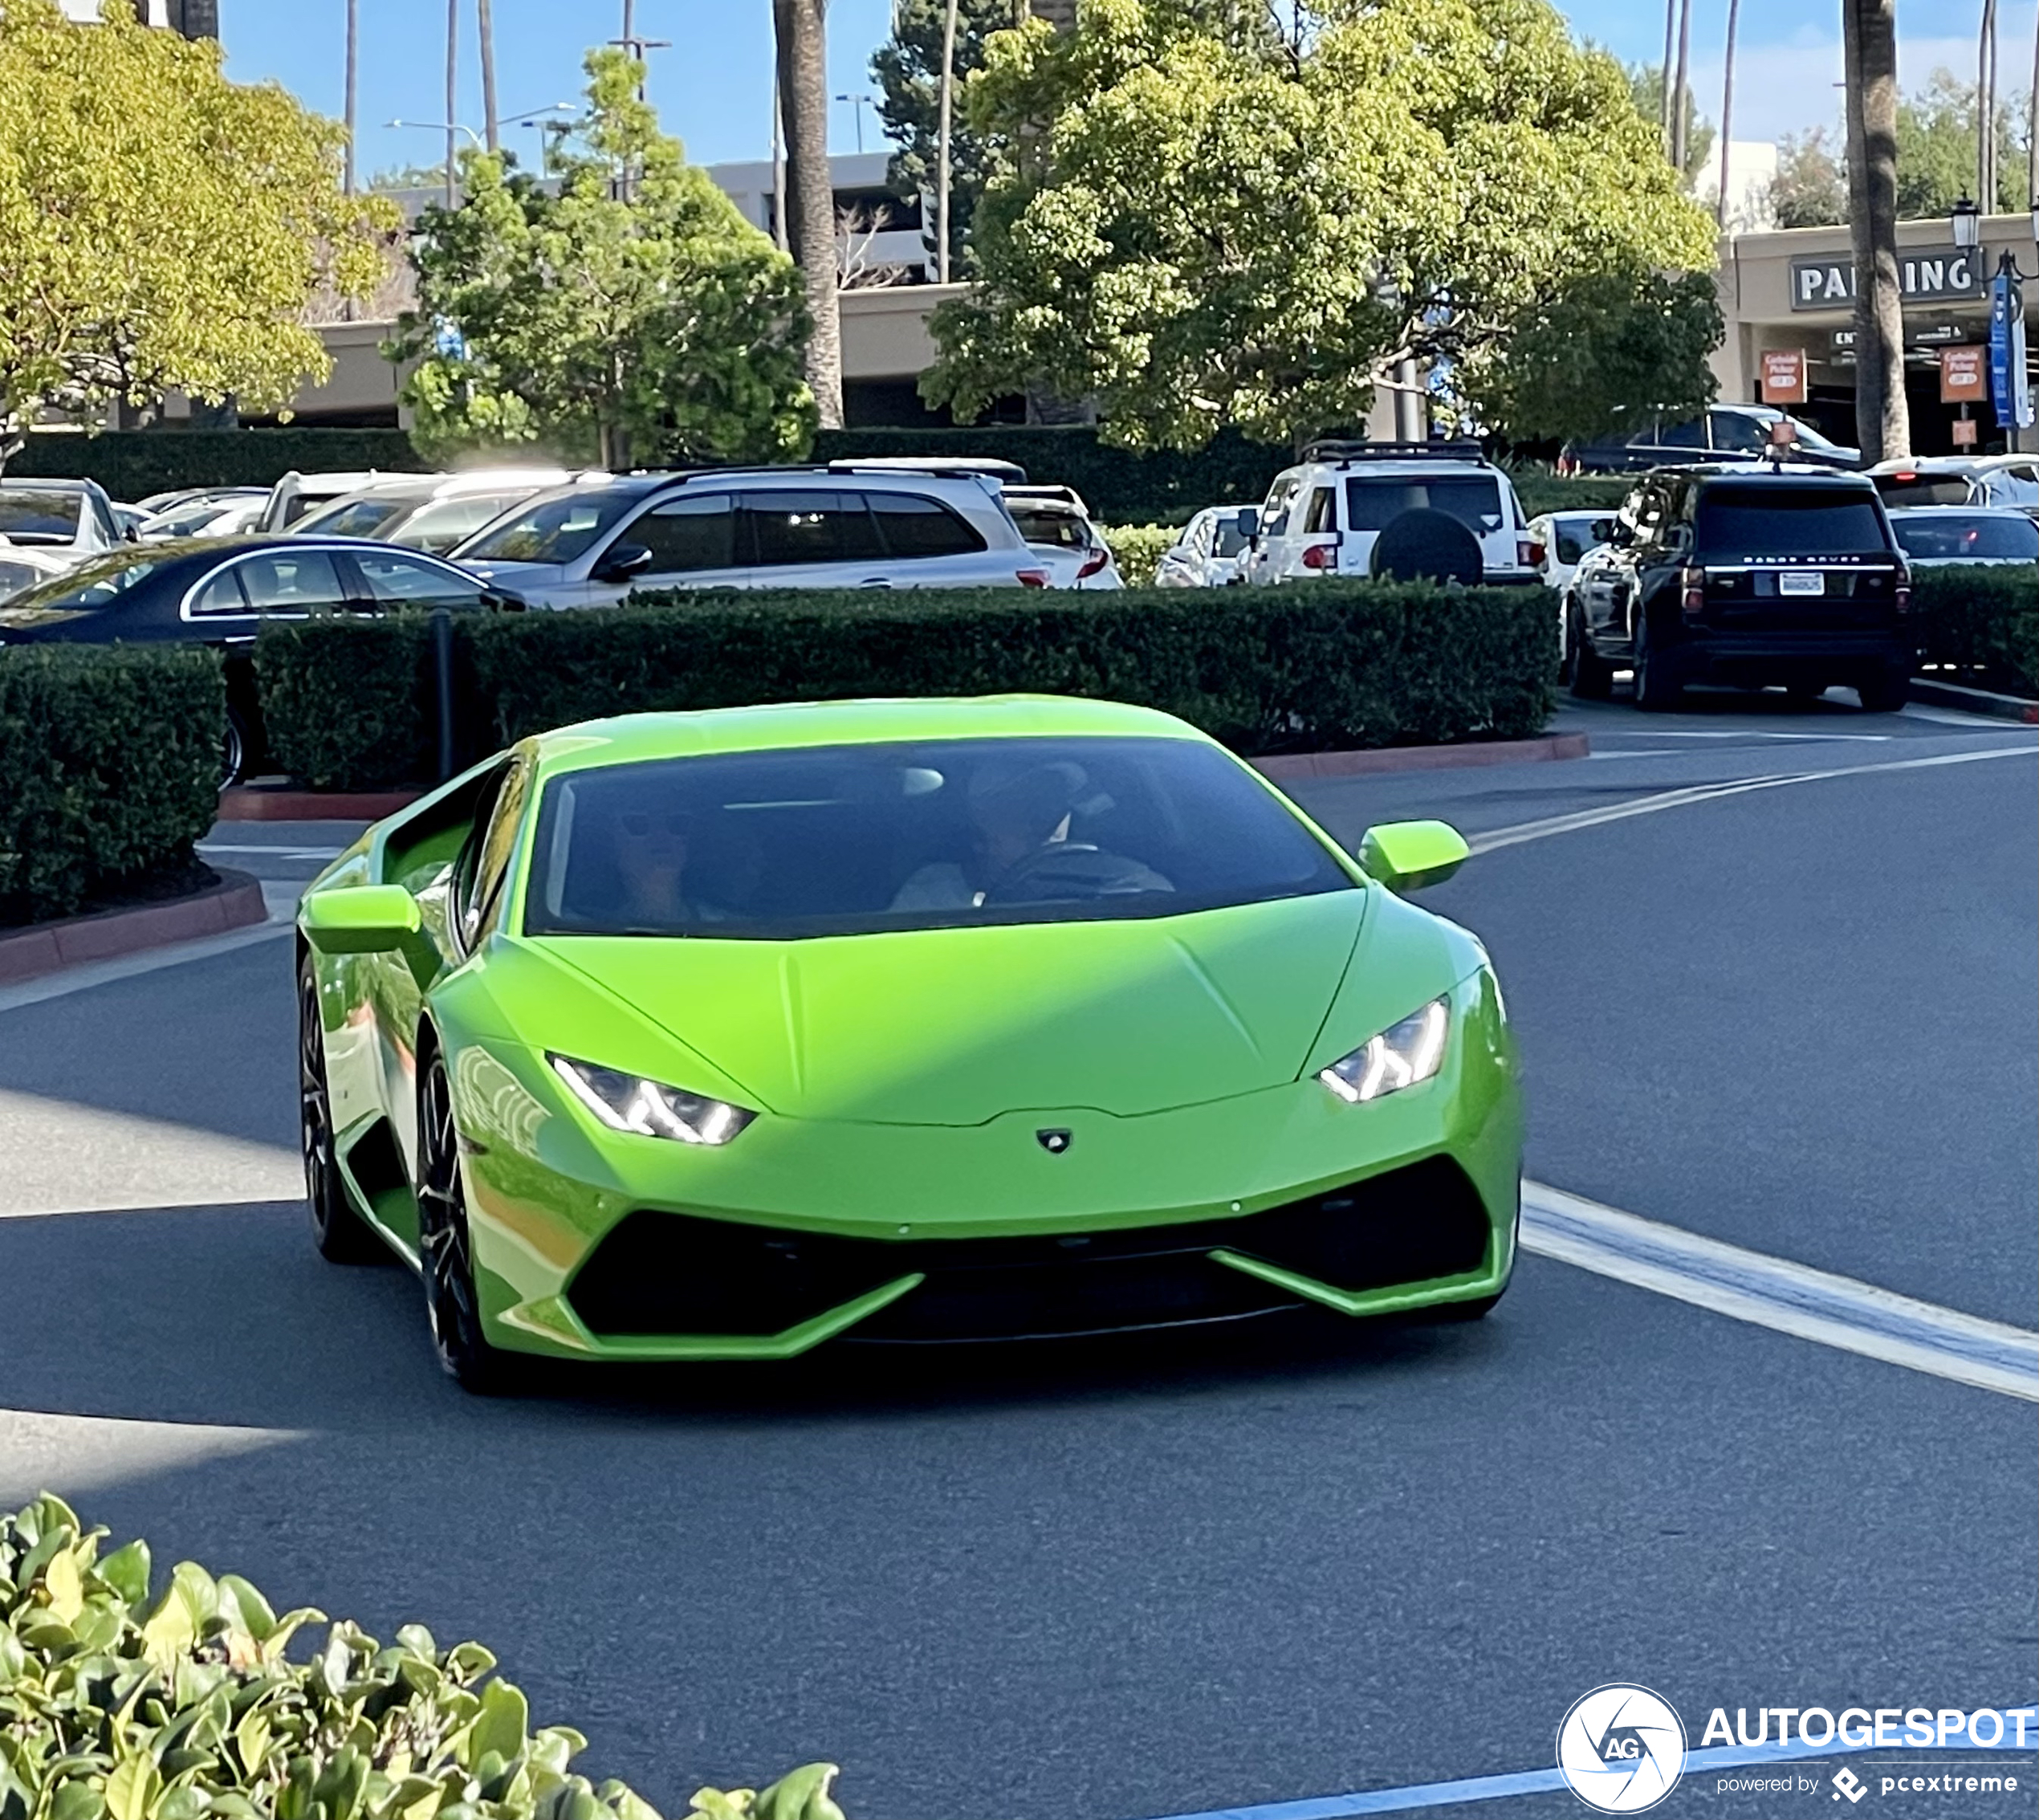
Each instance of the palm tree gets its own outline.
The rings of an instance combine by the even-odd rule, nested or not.
[[[478,42],[486,145],[491,154],[500,149],[491,0],[477,0],[478,22]]]
[[[825,0],[773,0],[779,90],[785,128],[788,194],[778,199],[786,218],[792,253],[803,269],[812,327],[807,348],[807,376],[824,428],[840,428],[843,421],[841,355],[838,300],[838,259],[833,191],[828,157],[828,92],[825,59]]]
[[[347,194],[352,195],[357,188],[356,140],[358,114],[358,0],[346,0],[345,18],[344,94],[344,97],[346,140],[344,155],[344,185]]]
[[[446,63],[446,103],[445,203],[450,210],[458,206],[457,169],[458,135],[455,124],[458,116],[458,54],[460,0],[448,0]]]
[[[1852,241],[1857,286],[1854,308],[1858,440],[1866,462],[1903,458],[1911,454],[1908,407],[1904,385],[1903,317],[1896,241],[1896,131],[1898,103],[1895,0],[1843,0],[1847,147]]]

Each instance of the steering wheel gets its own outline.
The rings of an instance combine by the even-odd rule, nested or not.
[[[1150,890],[1157,875],[1137,860],[1105,852],[1090,842],[1062,841],[1039,847],[1013,864],[983,894],[987,905],[1058,900],[1084,901]]]

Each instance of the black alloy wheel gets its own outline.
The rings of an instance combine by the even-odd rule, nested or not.
[[[381,1242],[348,1203],[339,1171],[324,1054],[318,981],[315,963],[308,954],[299,962],[299,979],[300,1131],[307,1195],[315,1244],[322,1256],[336,1264],[375,1262],[385,1255]]]
[[[1633,670],[1633,691],[1635,706],[1645,711],[1664,711],[1677,707],[1683,693],[1683,683],[1675,668],[1675,653],[1653,652],[1646,618],[1638,614]]]
[[[488,1395],[504,1387],[505,1356],[484,1338],[474,1267],[472,1242],[448,1076],[442,1057],[433,1054],[419,1097],[417,1205],[420,1263],[432,1336],[442,1368],[470,1392]]]
[[[1568,598],[1565,620],[1562,666],[1562,679],[1570,695],[1581,700],[1604,700],[1612,693],[1613,669],[1593,648],[1585,634],[1582,614],[1577,601]]]
[[[222,790],[242,782],[246,774],[251,743],[243,717],[234,707],[227,707],[222,752],[222,772],[220,787]]]

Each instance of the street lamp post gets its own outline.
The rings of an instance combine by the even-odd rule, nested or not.
[[[456,135],[465,134],[477,151],[488,149],[482,134],[472,127],[458,121],[424,122],[393,119],[385,123],[386,129],[416,129],[445,133],[449,146],[457,145]],[[545,116],[574,112],[574,104],[561,101],[505,118],[495,123],[498,127],[518,125],[540,120]],[[447,193],[447,206],[458,206],[456,186],[450,176]],[[570,123],[559,123],[562,129]]]
[[[854,115],[857,150],[861,156],[864,149],[862,121],[864,108],[874,105],[872,96],[866,93],[841,93],[832,97],[836,102],[853,104]]]

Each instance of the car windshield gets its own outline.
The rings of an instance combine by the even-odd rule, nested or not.
[[[1246,547],[1247,539],[1239,527],[1236,513],[1228,513],[1219,517],[1215,523],[1213,544],[1213,554],[1220,558],[1236,557]]]
[[[786,939],[965,926],[1158,917],[1357,887],[1325,845],[1255,777],[1222,751],[1186,739],[1028,737],[787,750],[655,761],[568,773],[547,786],[539,813],[525,913],[525,933]]]
[[[166,511],[147,519],[143,527],[146,534],[155,538],[172,538],[193,535],[214,525],[215,521],[229,519],[247,512],[247,502],[205,499]],[[261,501],[254,502],[258,510]]]
[[[14,596],[7,603],[10,611],[74,612],[90,610],[111,605],[171,559],[159,548],[146,553],[129,550],[89,562]]]
[[[8,487],[0,490],[0,534],[22,545],[70,544],[78,535],[85,503],[83,494],[73,491]]]
[[[417,508],[387,533],[390,541],[413,548],[443,554],[495,519],[501,513],[528,495],[528,490],[520,489],[504,492],[469,495],[437,501]]]
[[[1499,531],[1504,521],[1497,482],[1492,474],[1459,476],[1351,478],[1345,482],[1349,526],[1353,531],[1379,531],[1406,511],[1426,509],[1444,512],[1479,535]]]
[[[1790,424],[1799,443],[1803,448],[1829,456],[1846,457],[1850,452],[1825,437],[1814,427],[1798,418],[1787,416],[1786,421]]]
[[[506,516],[457,550],[462,560],[490,560],[560,564],[575,560],[641,501],[639,494],[602,490],[540,499]]]
[[[1590,549],[1597,547],[1600,540],[1591,535],[1593,519],[1577,520],[1559,519],[1553,523],[1553,539],[1555,555],[1559,562],[1570,565],[1576,565]]]
[[[1015,524],[1027,543],[1077,551],[1087,551],[1090,547],[1087,527],[1081,518],[1068,511],[1008,503]]]
[[[1984,559],[2018,559],[2039,562],[2039,523],[2022,516],[1994,517],[1947,511],[1936,511],[1910,516],[1892,518],[1892,527],[1902,549],[1915,558],[1958,561]]]
[[[1874,477],[1875,487],[1888,507],[1961,506],[1972,503],[1972,482],[1962,473],[1902,471]]]
[[[1867,491],[1854,488],[1793,487],[1786,483],[1710,487],[1701,494],[1697,511],[1695,547],[1701,552],[1723,556],[1750,557],[1889,553],[1877,502]]]
[[[409,501],[381,496],[338,500],[316,508],[295,521],[292,527],[297,533],[372,539],[385,527],[405,511]]]

